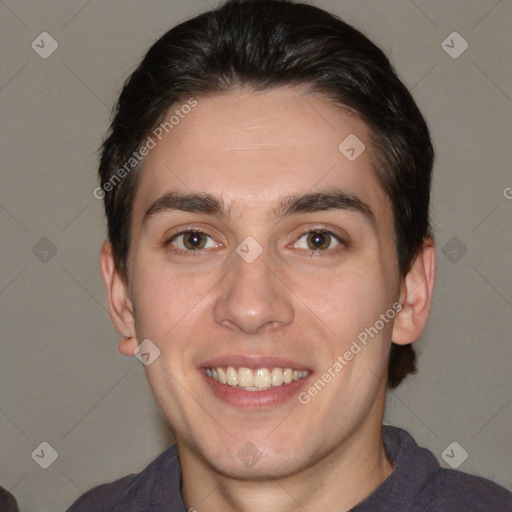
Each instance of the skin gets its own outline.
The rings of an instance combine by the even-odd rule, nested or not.
[[[393,472],[381,440],[388,355],[391,341],[404,345],[418,339],[428,319],[434,281],[435,255],[433,242],[427,239],[405,279],[399,276],[390,201],[381,188],[371,168],[371,150],[366,124],[317,95],[286,87],[264,92],[238,91],[223,95],[197,98],[199,104],[146,157],[133,211],[127,284],[115,267],[109,241],[102,248],[102,271],[108,292],[112,319],[123,338],[118,346],[121,353],[132,356],[137,344],[148,337],[161,350],[160,357],[144,369],[158,403],[175,431],[183,473],[182,495],[187,506],[202,511],[261,511],[264,504],[279,512],[305,510],[349,510],[376,489]],[[365,328],[371,326],[397,301],[403,309],[305,406],[294,397],[276,406],[256,408],[237,407],[216,398],[197,366],[213,357],[233,354],[273,356],[303,363],[311,372],[306,389],[329,368]],[[331,188],[342,189],[370,207],[374,221],[359,212],[345,209],[300,213],[277,219],[273,211],[287,195],[324,191]],[[230,215],[224,218],[209,214],[174,211],[161,211],[143,222],[145,212],[160,197],[169,191],[210,193],[224,202]],[[163,242],[186,228],[202,229],[210,236],[206,248],[177,255],[169,247],[185,248],[183,235],[166,247]],[[367,149],[352,163],[339,152],[338,144],[352,133],[365,143]],[[264,249],[261,255],[250,265],[236,253],[236,247],[249,235]],[[325,228],[340,236],[346,243],[327,237],[326,249],[316,249],[307,240],[307,232]],[[261,458],[249,468],[236,454],[250,442]]]

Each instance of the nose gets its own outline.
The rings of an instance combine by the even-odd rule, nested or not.
[[[249,264],[236,254],[232,255],[234,260],[232,269],[219,284],[220,288],[220,293],[214,305],[214,314],[216,322],[231,329],[237,329],[249,334],[268,332],[291,323],[294,317],[294,310],[292,302],[292,294],[269,266],[268,266],[264,253],[254,261]]]

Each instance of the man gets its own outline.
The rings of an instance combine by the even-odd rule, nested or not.
[[[107,288],[112,319],[121,336],[120,353],[141,358],[157,401],[175,432],[177,445],[162,454],[142,472],[92,490],[74,503],[70,511],[261,511],[265,507],[273,511],[400,511],[511,510],[511,494],[491,481],[440,468],[433,454],[418,447],[407,431],[382,426],[386,388],[395,388],[416,366],[411,343],[419,337],[428,319],[434,283],[435,255],[428,214],[433,151],[425,120],[382,52],[359,32],[322,10],[303,4],[272,0],[234,1],[181,24],[162,36],[124,86],[102,155],[97,196],[105,199],[109,238],[102,248],[102,272]]]

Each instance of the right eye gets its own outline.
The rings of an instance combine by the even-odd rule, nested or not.
[[[172,251],[180,253],[198,251],[198,250],[215,248],[219,245],[215,242],[211,236],[202,231],[194,230],[187,230],[172,236],[166,244],[166,246],[170,246]]]

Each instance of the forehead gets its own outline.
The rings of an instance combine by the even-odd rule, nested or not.
[[[134,208],[134,220],[143,216],[146,208],[167,191],[178,190],[187,193],[205,192],[221,198],[233,214],[242,214],[255,207],[263,217],[267,210],[274,209],[284,195],[299,194],[330,188],[340,188],[371,205],[376,217],[390,217],[390,205],[372,170],[368,131],[364,122],[316,94],[308,94],[305,90],[284,87],[266,92],[240,91],[220,95],[196,98],[197,104],[194,108],[180,110],[181,104],[174,105],[165,116],[166,121],[174,114],[172,129],[168,124],[160,139],[151,134],[156,145],[145,158]],[[339,145],[348,138],[356,151],[361,150],[357,139],[367,148],[352,162],[343,151],[346,145]]]

